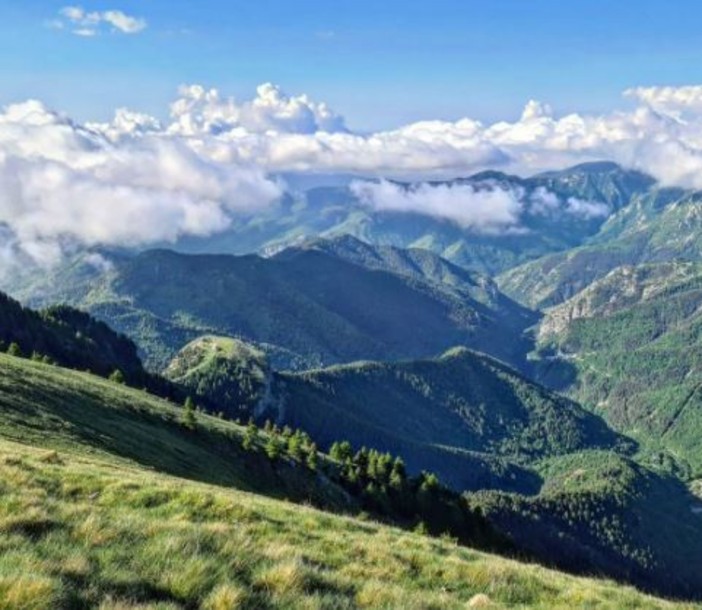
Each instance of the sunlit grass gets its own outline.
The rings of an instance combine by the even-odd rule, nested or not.
[[[49,452],[3,441],[0,445],[0,609],[32,609],[97,607],[105,610],[199,608],[214,610],[238,608],[396,608],[410,609],[530,607],[539,608],[684,608],[648,597],[625,585],[568,576],[544,568],[495,557],[440,540],[239,491],[192,482],[66,452]]]

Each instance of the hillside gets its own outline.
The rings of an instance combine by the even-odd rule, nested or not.
[[[108,376],[116,370],[120,371],[129,384],[154,387],[159,382],[145,371],[138,356],[135,344],[126,337],[115,333],[110,327],[81,311],[65,306],[54,306],[42,311],[33,311],[0,292],[0,344],[6,350],[11,343],[15,343],[23,354],[49,360],[70,368],[91,371],[102,376]]]
[[[674,477],[650,471],[622,456],[611,452],[590,451],[544,460],[539,467],[547,482],[538,496],[530,498],[484,491],[469,498],[473,505],[482,509],[492,523],[510,535],[520,548],[527,549],[538,556],[550,557],[556,564],[572,567],[589,563],[596,565],[605,572],[633,582],[646,582],[660,591],[687,591],[687,595],[694,595],[699,586],[696,582],[702,569],[702,558],[699,542],[702,531],[702,518],[691,509],[702,508],[702,504],[688,493],[680,481]]]
[[[216,406],[231,418],[245,420],[256,412],[258,405],[270,399],[272,381],[272,372],[265,354],[260,350],[239,340],[225,337],[204,336],[186,345],[170,363],[164,371],[164,376],[175,384],[185,389],[200,401]]]
[[[86,374],[0,354],[0,469],[2,473],[0,512],[0,543],[13,549],[0,560],[0,590],[8,608],[66,608],[103,603],[108,609],[156,602],[173,607],[237,607],[299,607],[310,602],[325,607],[427,607],[461,607],[478,595],[486,595],[498,605],[552,606],[564,603],[591,603],[596,607],[674,607],[613,583],[575,578],[467,549],[451,541],[442,541],[273,499],[277,497],[312,503],[337,511],[357,512],[356,500],[331,481],[288,460],[272,460],[262,453],[243,449],[244,427],[199,413],[195,430],[182,425],[182,409],[141,392]]]
[[[627,441],[612,433],[602,421],[579,408],[576,404],[552,394],[495,360],[463,348],[456,348],[436,359],[394,363],[359,363],[294,374],[283,374],[284,392],[280,409],[285,419],[308,430],[323,442],[339,437],[339,431],[344,431],[353,444],[387,445],[394,438],[413,443],[468,451],[505,458],[524,465],[542,456],[566,453],[586,447],[627,447]],[[432,467],[447,480],[457,482],[459,476],[453,469]]]
[[[4,441],[0,441],[0,476],[3,500],[0,504],[0,543],[13,551],[3,553],[0,562],[0,594],[5,608],[45,609],[50,608],[100,607],[106,610],[146,608],[379,608],[446,608],[485,607],[488,601],[495,607],[570,607],[574,605],[615,610],[622,608],[670,609],[694,607],[661,601],[612,582],[575,577],[460,547],[452,543],[401,531],[374,523],[330,515],[313,509],[221,487],[210,486],[70,452],[56,453]]]
[[[410,358],[435,355],[458,343],[485,351],[518,365],[528,349],[521,332],[534,320],[521,306],[498,294],[489,279],[460,292],[433,280],[363,267],[319,250],[295,250],[271,259],[256,256],[186,255],[158,249],[115,261],[110,270],[88,280],[62,298],[86,310],[137,341],[149,366],[160,370],[181,347],[202,334],[229,335],[255,343],[269,354],[280,368],[304,368],[367,358],[381,359]]]
[[[698,261],[702,255],[702,219],[699,193],[677,189],[652,188],[648,193],[635,195],[629,204],[610,217],[597,233],[582,246],[543,257],[506,271],[498,279],[498,284],[505,293],[527,306],[538,309],[558,304],[573,296],[596,280],[601,279],[618,266],[671,261]]]
[[[87,374],[0,354],[0,437],[13,441],[63,452],[79,451],[96,459],[113,463],[144,466],[160,472],[225,486],[304,501],[313,501],[343,509],[352,508],[346,494],[332,486],[321,486],[303,471],[282,465],[277,470],[261,455],[241,450],[242,427],[201,414],[196,433],[182,425],[182,407],[137,390]]]
[[[539,568],[528,567],[455,546],[372,524],[341,518],[269,499],[279,497],[355,514],[364,496],[355,497],[321,473],[334,473],[334,465],[321,455],[319,475],[288,460],[270,460],[262,450],[244,450],[245,428],[199,413],[195,430],[182,424],[182,409],[144,393],[86,374],[0,354],[3,375],[0,379],[0,453],[5,453],[3,480],[14,482],[3,490],[0,536],[13,540],[14,555],[6,556],[0,584],[22,601],[29,595],[38,596],[34,607],[46,607],[47,599],[61,607],[74,607],[78,600],[112,599],[112,603],[159,601],[186,606],[209,595],[218,585],[237,585],[238,594],[268,600],[273,607],[293,602],[284,596],[349,596],[349,607],[363,606],[361,592],[374,569],[367,554],[357,561],[351,574],[330,558],[328,544],[355,554],[355,535],[388,536],[387,544],[396,539],[442,557],[442,569],[416,581],[422,553],[411,553],[419,562],[409,571],[382,572],[396,584],[376,593],[391,604],[435,592],[437,580],[446,588],[443,599],[449,605],[483,592],[499,603],[546,604],[570,593],[558,587],[579,581],[554,574],[545,590],[525,574],[551,574]],[[297,558],[292,577],[308,584],[269,590],[253,576],[271,567],[270,560]],[[462,586],[447,577],[445,561],[455,553],[474,561],[490,561],[484,581],[461,570]],[[638,594],[612,585],[582,581],[589,597],[602,587],[611,595],[596,603],[625,602]],[[582,555],[582,563],[562,561],[567,568],[590,573],[606,571],[607,564],[591,553]],[[675,508],[658,526],[680,538],[685,535],[673,525],[686,523],[691,513],[682,518]],[[248,532],[245,546],[253,572],[228,571],[231,560],[241,562],[242,533]],[[173,546],[173,536],[195,536],[203,550],[193,556],[189,544]],[[153,536],[170,545],[170,553],[161,554]],[[526,540],[541,529],[529,526],[523,533]],[[345,584],[336,592],[327,585],[339,579]],[[560,561],[557,554],[538,555],[545,561]],[[317,552],[327,557],[318,575]],[[656,581],[638,579],[639,584],[656,588]],[[67,567],[54,570],[52,561]],[[20,514],[16,506],[29,506]],[[509,535],[509,528],[495,520]],[[696,592],[695,583],[684,582]],[[584,537],[583,548],[592,546]]]
[[[341,235],[332,239],[319,238],[310,240],[300,245],[291,247],[275,255],[278,259],[286,259],[306,250],[320,251],[367,269],[381,271],[403,276],[419,281],[432,283],[442,290],[472,302],[478,302],[489,308],[496,316],[504,315],[506,324],[515,327],[520,316],[525,326],[535,322],[537,317],[534,312],[525,308],[521,310],[499,290],[494,282],[489,276],[456,265],[426,249],[418,248],[400,248],[392,246],[374,246],[348,235]]]
[[[499,488],[532,493],[539,490],[539,478],[526,466],[542,456],[566,453],[588,447],[631,449],[633,444],[610,431],[603,422],[572,403],[546,391],[495,360],[460,347],[436,359],[390,363],[364,362],[298,373],[275,373],[259,351],[227,338],[205,337],[188,344],[166,369],[166,375],[197,396],[210,401],[232,417],[266,419],[304,429],[324,448],[339,440],[349,440],[354,447],[369,446],[404,456],[410,471],[432,470],[457,489]]]
[[[702,303],[702,269],[698,263],[663,263],[618,268],[562,304],[547,311],[539,331],[539,375],[544,382],[561,387],[582,403],[599,413],[614,427],[636,437],[653,453],[650,459],[673,466],[686,478],[702,476],[702,455],[698,441],[702,425],[702,411],[698,389],[702,365],[702,356],[700,307]]]

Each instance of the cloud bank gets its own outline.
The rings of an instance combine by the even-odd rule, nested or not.
[[[601,115],[568,114],[557,118],[548,105],[530,100],[519,119],[488,124],[466,117],[456,121],[422,121],[384,132],[360,133],[350,130],[342,116],[306,95],[289,95],[271,83],[260,85],[251,99],[240,101],[199,85],[183,86],[164,120],[128,109],[119,109],[111,122],[80,124],[33,101],[8,106],[0,111],[0,262],[19,252],[39,262],[51,262],[73,245],[140,245],[175,240],[184,235],[206,235],[226,229],[239,216],[253,214],[277,201],[284,187],[270,176],[285,173],[352,174],[367,180],[353,183],[354,192],[367,205],[380,210],[399,210],[434,215],[469,229],[485,232],[519,231],[519,217],[526,208],[533,214],[569,214],[582,219],[604,218],[610,211],[600,203],[576,200],[560,201],[548,192],[530,194],[496,188],[484,189],[464,184],[431,186],[424,181],[468,175],[490,167],[524,175],[592,160],[608,159],[652,174],[664,184],[702,189],[702,86],[637,88],[624,92],[634,107]],[[62,15],[78,28],[109,25],[121,31],[138,31],[143,25],[115,12],[90,13],[74,6]],[[386,179],[416,180],[416,185],[404,188]]]
[[[665,184],[702,189],[702,86],[637,88],[626,91],[625,96],[636,103],[633,109],[600,115],[570,114],[556,118],[548,105],[530,100],[517,120],[486,124],[468,117],[453,121],[422,121],[391,130],[367,134],[350,131],[343,118],[328,107],[305,96],[288,96],[278,87],[269,83],[259,86],[253,99],[240,102],[217,91],[196,85],[183,87],[170,109],[170,119],[163,125],[151,117],[120,111],[111,124],[89,126],[113,141],[146,135],[183,140],[202,155],[225,163],[246,161],[272,172],[348,173],[366,176],[413,180],[451,178],[493,167],[523,175],[604,158],[651,174]]]
[[[200,155],[179,138],[131,138],[116,146],[101,134],[71,122],[34,101],[7,107],[0,115],[0,225],[3,229],[3,248],[5,252],[17,251],[44,265],[55,262],[64,250],[77,244],[85,246],[101,245],[130,246],[174,240],[183,235],[206,235],[226,229],[237,214],[251,214],[274,201],[282,194],[279,185],[267,178],[259,168],[243,164],[222,164]]]

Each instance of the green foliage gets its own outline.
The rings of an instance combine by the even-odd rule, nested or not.
[[[123,374],[119,369],[115,369],[110,375],[108,379],[114,383],[123,384],[125,384],[125,379]]]
[[[435,472],[451,487],[461,489],[492,487],[534,493],[540,485],[539,478],[523,469],[538,458],[595,447],[631,450],[633,443],[612,432],[599,417],[529,381],[508,367],[484,355],[458,348],[436,359],[394,363],[364,362],[295,374],[285,373],[276,375],[284,394],[286,418],[305,430],[322,446],[327,446],[331,457],[344,464],[351,456],[351,446],[335,442],[342,437],[356,447],[366,444],[401,454],[415,473],[425,468]]]
[[[353,454],[353,450],[351,444],[347,441],[343,441],[341,442],[336,442],[332,443],[329,453],[331,458],[335,460],[343,463],[348,461],[352,458]]]
[[[31,355],[32,359],[55,363],[77,370],[88,370],[105,378],[117,370],[121,372],[126,383],[136,387],[146,387],[151,391],[167,397],[175,397],[179,393],[174,387],[160,378],[145,371],[139,358],[135,344],[124,336],[115,332],[105,324],[85,313],[66,306],[54,306],[39,312],[23,307],[16,301],[0,292],[0,344],[7,345],[10,355]]]
[[[194,402],[192,398],[189,395],[186,399],[183,407],[182,422],[185,427],[192,430],[196,427],[197,421],[196,410]]]
[[[23,357],[23,352],[18,343],[16,342],[10,342],[9,346],[7,351],[8,355],[15,357]]]
[[[307,467],[312,471],[316,471],[318,467],[318,450],[316,444],[312,443],[309,448],[305,462]]]
[[[570,382],[566,387],[575,398],[594,409],[607,405],[600,411],[612,426],[636,437],[644,446],[648,462],[685,478],[697,476],[702,473],[702,449],[698,440],[702,429],[702,397],[698,390],[699,374],[702,370],[702,269],[698,263],[661,263],[633,268],[627,267],[616,270],[569,301],[551,311],[544,321],[540,349],[544,362],[537,363],[545,381],[553,383],[553,374],[559,367],[571,369]],[[555,351],[568,356],[568,360],[559,362],[548,356]],[[566,325],[558,326],[552,320],[575,318]],[[573,310],[582,312],[579,317],[570,315]]]
[[[262,398],[269,383],[270,372],[265,355],[259,350],[238,340],[223,337],[203,336],[184,347],[164,371],[164,376],[199,399],[224,410],[226,415],[233,418],[247,416]]]
[[[279,436],[274,434],[270,436],[266,442],[264,450],[266,454],[269,459],[274,461],[278,459],[282,455],[283,451],[283,444]]]
[[[529,498],[492,492],[482,492],[468,496],[470,505],[482,511],[493,525],[505,532],[522,548],[528,551],[544,553],[560,564],[577,570],[594,555],[599,556],[602,563],[609,565],[613,577],[632,579],[641,586],[651,588],[671,594],[675,591],[692,590],[702,567],[698,538],[702,533],[702,520],[689,510],[694,499],[679,481],[672,477],[653,473],[628,459],[609,452],[584,452],[546,460],[540,465],[547,482],[539,496]]]
[[[258,438],[258,429],[253,419],[250,419],[246,427],[245,433],[242,442],[242,446],[246,451],[250,451],[254,449]]]

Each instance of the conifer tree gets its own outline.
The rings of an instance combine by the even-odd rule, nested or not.
[[[182,417],[182,422],[185,427],[191,430],[195,428],[196,424],[196,418],[195,405],[193,400],[189,395],[185,400]]]
[[[243,440],[242,445],[245,450],[250,451],[254,446],[255,441],[258,436],[258,429],[252,417],[248,423],[246,429]]]
[[[120,384],[124,384],[125,383],[125,379],[123,374],[119,369],[115,369],[110,375],[109,378],[108,376],[109,381]]]
[[[16,357],[23,357],[23,353],[18,343],[14,342],[12,342],[9,346],[7,351],[8,355]]]

